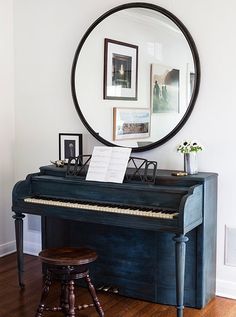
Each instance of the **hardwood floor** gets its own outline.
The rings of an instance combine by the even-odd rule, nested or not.
[[[40,262],[37,257],[29,256],[25,256],[25,280],[26,286],[24,290],[20,290],[17,283],[16,256],[14,253],[0,259],[0,317],[34,317],[35,312],[41,295],[42,278]],[[175,308],[123,297],[113,294],[98,292],[98,296],[105,312],[105,317],[175,317]],[[232,300],[219,297],[215,297],[204,309],[200,310],[185,308],[184,317],[236,317],[236,300]],[[91,303],[86,289],[79,288],[79,303]],[[80,312],[79,317],[99,317],[93,307]],[[50,304],[55,303],[58,295],[58,290],[55,286],[51,291],[48,299]],[[62,313],[45,313],[45,316],[62,317]]]

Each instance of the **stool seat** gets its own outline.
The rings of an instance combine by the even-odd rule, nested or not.
[[[40,260],[47,265],[47,271],[40,301],[35,317],[43,317],[45,312],[62,312],[65,317],[76,317],[76,310],[79,311],[89,307],[95,307],[99,316],[104,317],[104,313],[96,294],[96,292],[89,275],[89,270],[86,264],[89,264],[97,259],[97,255],[95,251],[88,248],[82,247],[75,248],[71,247],[64,247],[60,248],[55,248],[45,249],[40,252],[39,255]],[[75,302],[76,296],[75,291],[76,281],[83,278],[86,283],[93,302],[92,304],[84,304],[76,305]],[[60,280],[61,284],[60,302],[58,306],[50,307],[46,306],[46,302],[50,289],[50,287],[54,280]]]
[[[42,250],[39,254],[39,258],[40,258],[42,262],[49,264],[60,266],[78,266],[90,263],[96,260],[97,256],[96,252],[90,249],[83,247],[78,248],[68,247],[65,247],[61,248],[53,248]]]

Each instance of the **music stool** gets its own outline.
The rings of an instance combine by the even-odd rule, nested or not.
[[[35,317],[42,317],[44,312],[62,312],[67,317],[75,317],[75,312],[90,307],[95,306],[99,316],[103,317],[104,313],[96,294],[96,292],[89,275],[89,271],[87,265],[97,259],[97,255],[96,252],[88,248],[80,247],[78,248],[65,247],[61,248],[53,248],[42,250],[39,254],[40,260],[47,265],[47,271],[40,301]],[[93,301],[93,304],[75,305],[75,281],[84,278]],[[51,285],[55,280],[59,280],[61,284],[59,306],[51,307],[46,306],[46,300],[50,290]]]

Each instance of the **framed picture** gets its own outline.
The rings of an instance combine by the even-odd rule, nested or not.
[[[59,160],[65,160],[67,164],[69,158],[71,157],[75,157],[81,155],[82,155],[82,134],[61,133],[59,135]]]
[[[194,68],[192,64],[187,64],[187,76],[186,81],[187,85],[186,89],[187,95],[187,107],[192,97],[193,92],[194,90],[195,80],[196,80],[195,76]]]
[[[137,139],[149,137],[150,133],[150,109],[136,108],[119,108],[113,107],[113,140]]]
[[[104,99],[123,100],[137,100],[137,89],[138,67],[138,46],[109,39],[105,39],[104,56]]]
[[[179,112],[179,70],[174,68],[158,64],[152,64],[151,67],[151,108],[153,113],[160,113]]]

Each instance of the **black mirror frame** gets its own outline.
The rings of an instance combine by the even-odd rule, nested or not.
[[[177,133],[184,125],[188,119],[193,109],[198,95],[200,84],[200,78],[201,74],[199,57],[197,49],[193,39],[189,32],[181,21],[177,17],[167,10],[163,8],[153,4],[140,2],[134,2],[120,5],[108,11],[101,16],[91,25],[82,38],[76,50],[75,55],[73,61],[71,75],[71,85],[72,95],[75,107],[80,118],[82,122],[90,133],[99,141],[104,144],[108,146],[119,146],[108,141],[104,139],[97,133],[93,130],[86,120],[80,108],[79,103],[77,99],[75,85],[75,74],[77,62],[78,59],[83,46],[87,38],[96,26],[106,18],[112,14],[125,9],[132,8],[144,8],[153,10],[161,13],[167,17],[171,20],[177,25],[184,35],[189,45],[193,58],[194,65],[195,69],[196,79],[194,84],[193,91],[189,105],[183,117],[173,130],[161,139],[148,145],[142,147],[138,147],[132,148],[132,152],[140,152],[150,150],[160,146],[165,143],[177,134]]]

